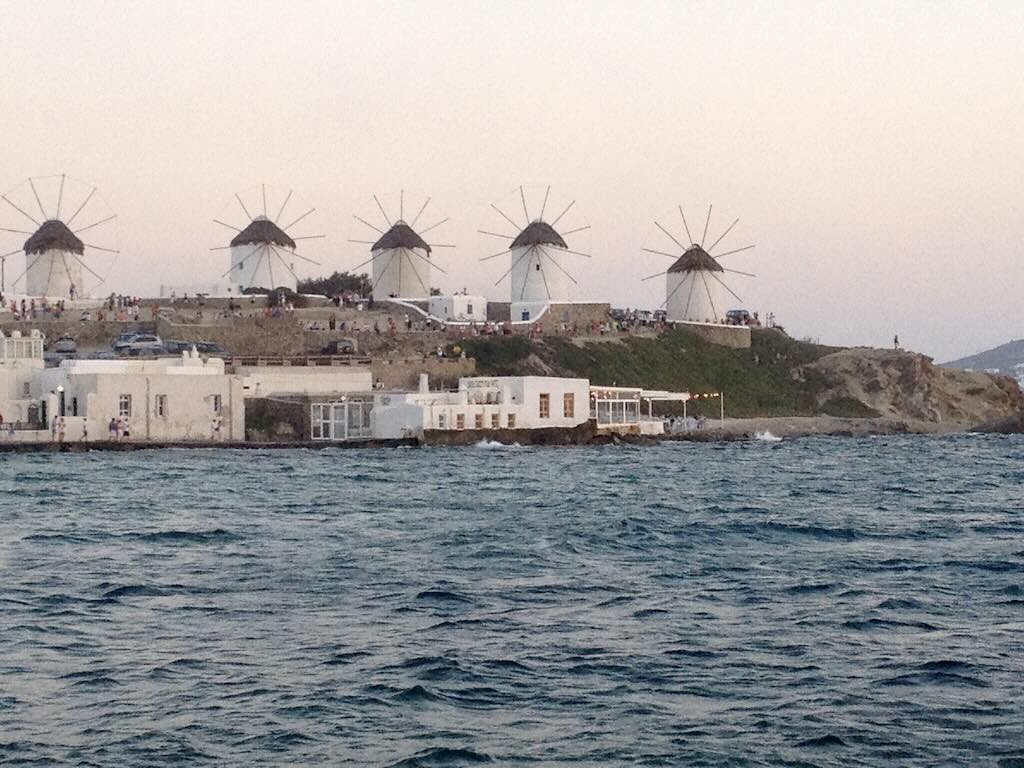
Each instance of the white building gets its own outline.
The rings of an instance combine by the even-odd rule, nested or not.
[[[491,430],[504,429],[573,428],[589,420],[588,399],[589,385],[588,380],[548,377],[472,377],[460,379],[458,391],[449,392],[430,392],[423,374],[419,391],[410,393],[381,393],[376,395],[370,413],[370,435],[377,439],[395,439],[407,437],[421,437],[426,430]]]
[[[39,406],[42,395],[41,375],[44,369],[44,337],[37,329],[25,338],[18,330],[7,336],[0,330],[0,414],[5,425],[13,423],[27,427],[33,414],[38,418]]]
[[[247,227],[236,235],[230,242],[230,266],[229,279],[235,293],[240,293],[248,288],[264,288],[270,290],[283,286],[295,292],[297,285],[294,262],[296,245],[295,241],[271,220],[262,215],[256,217]]]
[[[429,315],[442,321],[449,322],[485,322],[487,318],[487,301],[485,297],[459,294],[444,296],[431,296],[428,303]]]
[[[36,232],[27,240],[24,246],[26,261],[26,278],[25,289],[28,296],[71,299],[80,298],[83,294],[82,257],[84,253],[84,243],[60,220],[52,219],[43,222]]]
[[[720,277],[724,271],[720,264],[699,245],[694,244],[670,266],[666,274],[666,319],[671,322],[717,323],[725,319],[728,306],[725,287]]]
[[[372,276],[372,295],[374,299],[426,297],[430,296],[431,280],[431,246],[404,221],[399,220],[371,246]]]
[[[111,438],[109,426],[112,419],[127,431],[131,441],[199,441],[244,439],[244,403],[241,380],[236,376],[225,375],[224,362],[215,358],[203,359],[197,354],[185,352],[181,357],[133,360],[64,360],[58,368],[44,369],[41,378],[42,391],[46,394],[48,424],[55,416],[64,419],[66,440],[105,440]]]
[[[374,388],[371,369],[367,366],[263,366],[234,366],[234,373],[241,379],[244,396],[250,398],[269,397],[289,395],[321,395],[369,392]]]

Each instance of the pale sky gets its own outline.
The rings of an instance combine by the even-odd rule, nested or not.
[[[725,265],[757,274],[728,281],[751,310],[771,311],[792,334],[828,343],[889,346],[896,332],[905,346],[945,360],[1024,336],[1017,313],[1022,285],[1024,142],[1024,7],[1023,3],[585,2],[31,2],[0,1],[0,190],[11,190],[28,177],[62,173],[97,184],[118,217],[119,258],[108,289],[153,294],[161,283],[213,281],[229,267],[227,253],[209,250],[231,238],[210,220],[227,212],[235,191],[289,187],[317,209],[317,228],[329,237],[302,249],[324,265],[300,269],[303,275],[349,268],[368,258],[366,247],[345,241],[373,237],[351,214],[380,223],[371,194],[433,196],[424,221],[452,217],[431,235],[458,248],[435,252],[449,276],[436,275],[438,285],[505,299],[508,284],[493,285],[509,265],[504,258],[478,263],[502,244],[475,231],[495,223],[491,202],[514,208],[521,183],[541,195],[548,184],[561,207],[576,198],[572,224],[593,227],[569,243],[594,255],[564,264],[580,283],[577,296],[654,309],[666,298],[663,280],[639,281],[670,263],[639,249],[677,250],[654,226],[655,218],[682,236],[677,205],[700,230],[708,203],[715,204],[708,240],[741,218],[723,244],[758,247],[725,259]],[[0,215],[0,228],[18,220],[8,209]]]

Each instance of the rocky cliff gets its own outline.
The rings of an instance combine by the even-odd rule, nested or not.
[[[935,423],[949,423],[969,427],[1009,417],[1024,411],[1024,396],[1016,381],[1009,377],[940,367],[924,355],[894,350],[851,348],[828,354],[814,362],[794,370],[795,376],[811,385],[819,405],[839,401],[855,401],[879,416]]]

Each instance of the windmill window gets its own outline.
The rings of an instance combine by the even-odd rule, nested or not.
[[[539,262],[535,264],[535,269],[536,271],[540,271],[541,270],[541,266]]]

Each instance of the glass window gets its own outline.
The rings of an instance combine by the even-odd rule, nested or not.
[[[456,429],[461,430],[465,429],[465,414],[460,413],[456,415]]]
[[[539,418],[550,418],[550,393],[541,393],[539,396]]]
[[[438,414],[437,421],[437,425],[438,429],[447,429],[447,421],[446,414]]]
[[[574,418],[574,393],[564,393],[563,398],[563,416],[566,418]]]
[[[155,401],[154,412],[156,416],[161,417],[167,416],[167,394],[159,394],[155,396]]]
[[[474,419],[474,428],[478,430],[483,429],[484,425],[484,417],[482,413],[476,413]]]
[[[497,412],[491,415],[491,428],[496,429],[500,428],[500,416]]]
[[[126,418],[130,418],[132,409],[132,396],[129,394],[122,394],[119,398],[118,411],[119,417]]]
[[[212,408],[213,412],[219,414],[222,409],[222,398],[220,394],[216,394],[212,396]]]
[[[516,427],[516,415],[513,413],[509,413],[507,416],[507,427],[511,429]]]

